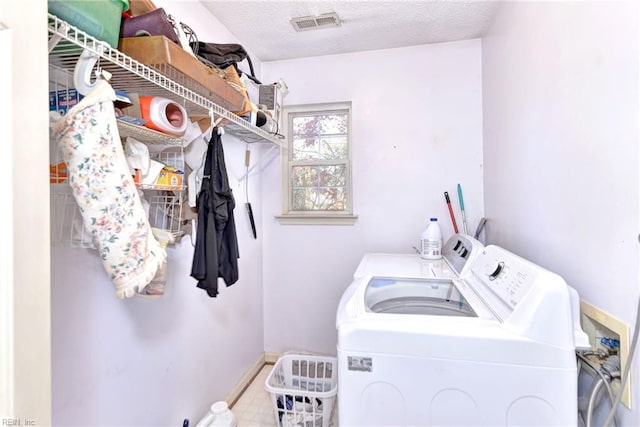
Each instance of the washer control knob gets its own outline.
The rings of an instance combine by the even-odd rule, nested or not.
[[[500,262],[496,265],[492,264],[487,264],[485,272],[489,278],[489,280],[495,280],[500,274],[503,271],[504,267],[504,262]]]

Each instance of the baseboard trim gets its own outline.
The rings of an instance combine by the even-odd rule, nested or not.
[[[240,380],[227,395],[225,399],[229,406],[229,407],[233,407],[242,394],[248,387],[260,371],[265,364],[265,353],[262,353],[251,367]]]
[[[280,353],[275,353],[265,352],[264,355],[265,363],[268,364],[275,364],[280,356]]]
[[[280,356],[280,353],[275,353],[263,352],[256,361],[240,380],[227,395],[225,399],[231,409],[232,408],[252,382],[264,366],[268,364],[272,365],[275,364]]]

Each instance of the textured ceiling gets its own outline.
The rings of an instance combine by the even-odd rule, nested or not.
[[[269,61],[370,50],[382,49],[460,40],[481,37],[489,25],[498,5],[496,1],[397,0],[393,1],[364,0],[320,1],[234,0],[200,0],[228,30],[232,32],[252,54],[262,61]],[[342,22],[341,26],[310,31],[296,32],[290,22],[291,18],[337,12]]]

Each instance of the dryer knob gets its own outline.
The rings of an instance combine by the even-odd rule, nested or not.
[[[499,275],[502,271],[504,267],[504,262],[499,262],[497,265],[493,264],[489,264],[486,266],[485,273],[489,278],[489,280],[495,280]]]

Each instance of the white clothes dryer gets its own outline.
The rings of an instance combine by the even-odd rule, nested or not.
[[[338,343],[338,417],[340,426],[456,426],[577,425],[577,368],[575,354],[574,328],[580,333],[579,321],[572,307],[572,299],[578,298],[561,277],[497,246],[486,246],[471,263],[464,277],[439,278],[427,277],[402,268],[384,269],[384,275],[375,273],[357,277],[341,299],[337,315]]]

